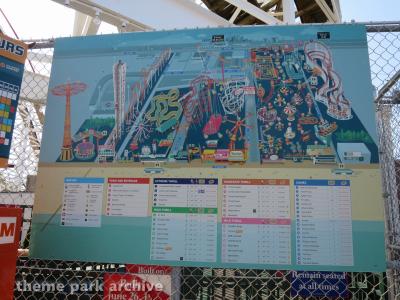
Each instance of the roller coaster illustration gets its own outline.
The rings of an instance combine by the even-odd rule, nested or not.
[[[86,160],[91,161],[127,161],[138,162],[146,160],[173,162],[200,160],[208,162],[252,162],[265,163],[283,160],[340,163],[337,145],[344,136],[337,134],[338,129],[358,131],[364,139],[358,143],[364,143],[372,154],[371,162],[377,161],[377,149],[361,122],[352,109],[350,101],[346,98],[341,77],[334,68],[334,58],[328,46],[317,40],[290,44],[275,44],[271,46],[248,47],[243,44],[225,46],[239,51],[201,47],[197,44],[191,49],[167,48],[158,52],[151,64],[139,70],[140,78],[129,82],[126,69],[131,62],[119,60],[113,67],[114,111],[100,117],[93,116],[83,124],[75,135],[81,139],[73,141],[74,154],[72,161]],[[192,68],[190,60],[196,54],[200,65]],[[85,136],[89,129],[97,135]],[[185,66],[190,70],[176,71]],[[189,52],[188,56],[182,56],[183,51]],[[97,125],[93,127],[93,119]]]

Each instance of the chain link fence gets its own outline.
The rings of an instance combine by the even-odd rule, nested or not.
[[[17,205],[24,208],[24,223],[20,246],[20,257],[18,263],[14,299],[103,299],[102,286],[106,273],[124,274],[127,266],[104,263],[92,263],[36,260],[28,258],[29,248],[30,224],[32,212],[34,186],[37,170],[53,50],[53,41],[30,41],[31,44],[25,71],[13,139],[9,168],[0,172],[0,205]],[[339,299],[400,299],[400,208],[398,184],[400,183],[400,22],[367,24],[372,82],[376,89],[377,126],[379,135],[386,219],[386,231],[388,268],[386,273],[347,273],[348,293],[340,295]],[[291,271],[281,271],[237,269],[181,268],[172,268],[172,281],[169,287],[172,299],[303,299],[300,294],[293,293]],[[330,299],[329,292],[317,299]],[[166,299],[161,294],[154,299]],[[63,288],[56,288],[60,282]],[[164,280],[161,274],[159,280]]]

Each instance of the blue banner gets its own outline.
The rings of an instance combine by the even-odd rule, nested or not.
[[[319,180],[297,180],[297,178],[294,182],[295,185],[298,186],[350,186],[350,180],[323,180],[317,179]]]
[[[292,296],[311,297],[327,297],[335,299],[341,297],[339,298],[344,298],[349,295],[347,275],[345,272],[314,272],[292,271],[291,276],[291,292]]]

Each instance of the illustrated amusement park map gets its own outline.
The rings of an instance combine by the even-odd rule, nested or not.
[[[330,271],[383,271],[385,267],[383,212],[375,119],[365,27],[352,24],[348,25],[240,27],[121,34],[56,40],[47,107],[34,212],[31,256],[39,258],[165,265]],[[67,239],[76,243],[61,243]]]

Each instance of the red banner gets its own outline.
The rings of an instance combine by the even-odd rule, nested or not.
[[[13,291],[15,282],[16,264],[21,231],[22,217],[22,209],[16,208],[4,208],[0,207],[0,294],[2,300],[13,300]]]
[[[165,275],[171,275],[172,269],[172,267],[168,266],[149,265],[135,264],[127,264],[126,266],[126,270],[128,273],[141,274]]]
[[[150,183],[150,179],[148,178],[108,178],[108,183],[115,184],[148,184]]]

